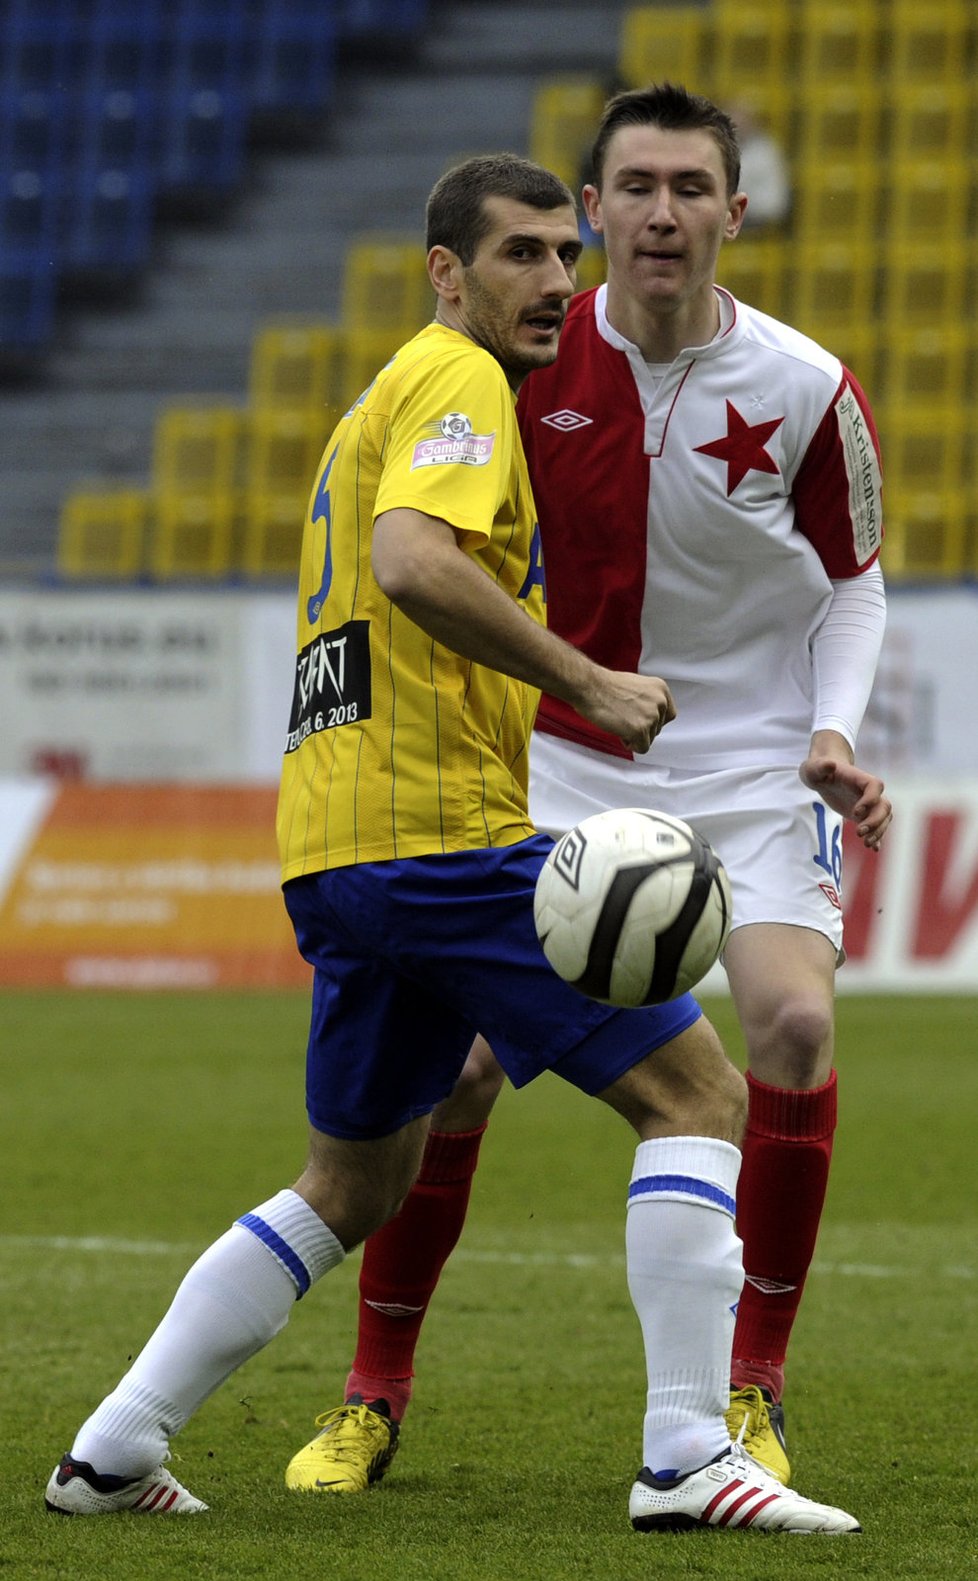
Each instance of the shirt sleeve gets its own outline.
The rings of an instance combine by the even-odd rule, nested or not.
[[[812,654],[815,691],[812,731],[836,730],[854,747],[871,692],[884,633],[886,615],[883,576],[878,565],[874,564],[859,575],[834,582],[831,602],[814,638]]]
[[[882,489],[879,442],[867,399],[851,373],[843,367],[841,382],[811,441],[795,477],[792,489],[796,527],[814,546],[829,578],[834,580],[857,576],[877,559],[882,541]]]
[[[392,415],[373,515],[395,508],[413,508],[443,520],[458,530],[488,541],[496,514],[506,494],[515,434],[514,400],[502,371],[489,354],[468,346],[462,352],[440,359],[436,366],[426,365],[407,381]]]

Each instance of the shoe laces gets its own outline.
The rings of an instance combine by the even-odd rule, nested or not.
[[[758,1433],[765,1431],[769,1424],[769,1416],[767,1404],[759,1385],[747,1385],[733,1394],[729,1407],[734,1411],[743,1410],[743,1416],[735,1442],[743,1444]]]
[[[360,1462],[363,1457],[363,1446],[361,1434],[390,1436],[390,1425],[386,1419],[363,1404],[347,1404],[322,1414],[315,1419],[315,1426],[321,1430],[319,1436],[330,1433],[330,1452],[333,1458],[342,1462]]]

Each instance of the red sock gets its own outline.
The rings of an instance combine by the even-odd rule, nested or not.
[[[430,1132],[419,1175],[397,1216],[366,1240],[359,1282],[360,1291],[358,1341],[353,1367],[347,1382],[346,1397],[358,1392],[366,1398],[388,1398],[394,1420],[399,1420],[410,1398],[415,1350],[427,1308],[447,1258],[458,1241],[463,1226],[485,1126],[473,1131],[456,1133]]]
[[[733,1348],[732,1387],[757,1384],[768,1389],[775,1400],[781,1399],[788,1342],[814,1251],[825,1196],[837,1114],[835,1070],[823,1086],[809,1090],[784,1090],[759,1082],[748,1073],[749,1106],[737,1200],[737,1227],[744,1244],[745,1283],[738,1308]]]

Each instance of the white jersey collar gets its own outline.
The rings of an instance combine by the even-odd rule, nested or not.
[[[676,362],[713,357],[740,341],[746,330],[745,316],[740,305],[725,288],[714,285],[720,311],[720,328],[716,336],[704,345],[684,348],[677,356]],[[599,335],[612,347],[626,354],[630,360],[643,360],[641,350],[612,326],[607,315],[607,284],[602,284],[595,293],[594,302],[595,321]]]

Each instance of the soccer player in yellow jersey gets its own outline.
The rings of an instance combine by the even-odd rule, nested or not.
[[[302,555],[295,696],[286,744],[279,822],[286,900],[301,951],[315,969],[307,1063],[308,1161],[297,1182],[242,1216],[189,1270],[162,1322],[121,1382],[85,1423],[47,1485],[47,1506],[64,1513],[199,1512],[207,1507],[167,1471],[168,1441],[222,1381],[282,1329],[297,1298],[395,1213],[417,1173],[433,1108],[452,1091],[478,1028],[517,1087],[548,1068],[615,1108],[639,1134],[629,1193],[627,1249],[630,1288],[644,1333],[649,1373],[642,1469],[628,1508],[637,1529],[695,1525],[841,1531],[859,1529],[851,1517],[782,1488],[729,1439],[725,1423],[732,1328],[743,1268],[733,1220],[745,1086],[691,996],[645,1010],[616,1011],[584,999],[549,970],[532,926],[533,884],[552,842],[534,831],[527,814],[527,752],[538,690],[544,688],[642,753],[675,712],[664,681],[601,668],[545,630],[543,580],[532,499],[514,416],[514,396],[525,374],[554,360],[580,248],[572,196],[553,175],[510,154],[474,159],[441,178],[428,201],[429,271],[437,302],[435,321],[397,354],[331,436],[313,492]],[[321,1450],[330,1422],[291,1465],[289,1486],[327,1494],[335,1485]],[[397,1443],[391,1432],[374,1472]]]

